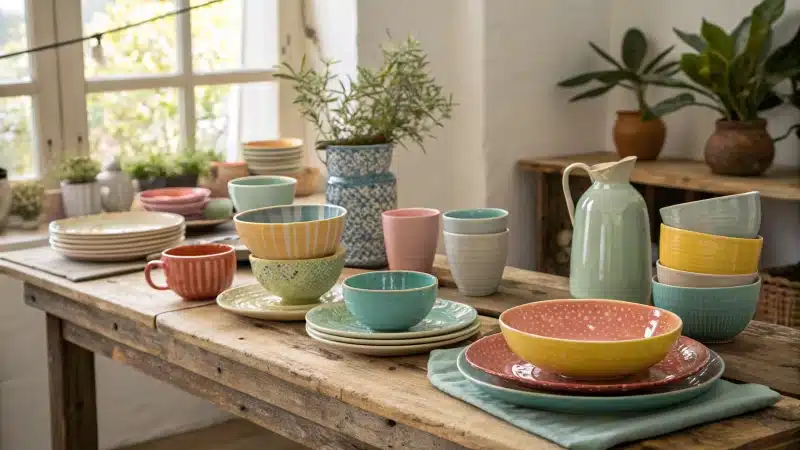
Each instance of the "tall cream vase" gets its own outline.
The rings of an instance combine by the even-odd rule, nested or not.
[[[69,217],[97,214],[102,212],[102,201],[100,184],[96,181],[87,183],[77,183],[73,184],[62,180],[61,185],[61,192],[65,215]]]

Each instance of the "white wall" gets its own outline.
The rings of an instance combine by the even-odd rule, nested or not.
[[[45,333],[45,314],[23,303],[22,283],[5,276],[0,276],[0,292],[4,293],[0,310],[0,450],[42,450],[50,448],[50,430]],[[231,417],[209,403],[173,388],[112,360],[96,356],[96,374],[100,446],[104,449],[140,442],[186,430],[203,427]]]

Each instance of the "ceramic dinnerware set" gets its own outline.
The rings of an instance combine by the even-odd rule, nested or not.
[[[176,214],[184,216],[187,228],[207,227],[221,224],[230,220],[232,216],[232,205],[229,199],[223,198],[211,198],[211,190],[204,188],[187,188],[178,187],[147,190],[138,194],[139,201],[145,210],[155,212],[163,212]]]
[[[681,336],[682,322],[679,316],[666,310],[647,305],[613,300],[591,299],[564,299],[530,303],[509,309],[500,316],[501,333],[485,337],[469,345],[459,357],[458,368],[468,381],[490,396],[525,407],[572,413],[600,413],[657,409],[689,400],[707,391],[723,373],[724,363],[720,357],[704,345],[686,336]]]
[[[460,292],[468,296],[487,296],[496,292],[501,280],[506,263],[508,251],[508,211],[495,208],[480,208],[449,211],[443,215],[445,249],[453,278]]]
[[[258,175],[295,175],[303,170],[303,141],[299,139],[289,138],[285,139],[247,142],[242,145],[243,156],[251,173]]]
[[[346,209],[333,205],[280,205],[246,211],[236,214],[234,221],[240,240],[251,251],[250,260],[252,270],[259,284],[238,287],[225,291],[217,297],[217,303],[223,308],[238,314],[261,319],[276,320],[303,320],[307,311],[320,304],[335,301],[340,297],[337,292],[331,292],[344,268],[345,250],[341,245],[341,238],[344,228]]]
[[[388,270],[363,273],[349,277],[342,283],[344,301],[318,306],[306,313],[306,331],[311,338],[323,345],[336,349],[377,356],[395,356],[427,352],[433,349],[470,339],[478,333],[481,324],[476,310],[469,305],[437,298],[438,280],[432,275],[422,272],[398,270]]]
[[[54,221],[49,224],[49,243],[53,250],[71,259],[102,262],[123,261],[142,259],[146,256],[180,244],[184,240],[185,224],[185,217],[176,214],[159,212],[134,211],[126,212],[108,213],[70,218]]]
[[[660,209],[662,220],[657,273],[653,280],[653,304],[675,313],[683,320],[685,335],[706,343],[728,342],[745,329],[756,312],[761,286],[758,270],[763,240],[758,234],[761,221],[761,207],[759,191],[714,198],[670,206]]]

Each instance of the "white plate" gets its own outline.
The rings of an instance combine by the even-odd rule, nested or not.
[[[306,305],[281,305],[279,297],[268,292],[258,283],[229,289],[218,295],[216,301],[220,307],[235,314],[262,320],[289,321],[302,321],[309,310],[322,304],[341,301],[341,293],[336,289],[332,290],[322,296],[319,302]]]
[[[270,160],[289,159],[298,157],[302,158],[303,154],[302,150],[293,152],[273,153],[254,153],[245,151],[243,155],[246,160]]]
[[[223,224],[232,220],[232,217],[227,217],[229,218],[217,219],[191,220],[186,222],[186,229],[196,229],[209,228]]]
[[[137,237],[162,232],[172,228],[176,229],[183,225],[185,221],[182,215],[161,212],[131,211],[130,212],[108,213],[70,218],[50,222],[49,229],[51,233],[79,237],[94,237],[103,236],[108,237],[133,236]]]
[[[443,341],[413,345],[385,346],[357,345],[327,340],[310,328],[308,326],[306,330],[309,336],[316,341],[326,346],[336,349],[356,353],[374,356],[396,356],[409,355],[427,352],[431,350],[460,342],[468,339],[478,334],[477,330],[470,334]]]
[[[55,236],[51,236],[50,243],[66,249],[87,251],[111,249],[120,250],[150,247],[171,243],[181,238],[183,234],[173,233],[152,239],[140,240],[120,240],[109,242],[89,242],[73,241],[59,238]]]
[[[152,253],[159,252],[171,247],[179,245],[183,242],[177,241],[169,245],[162,248],[158,248],[151,250],[144,250],[133,252],[114,252],[105,254],[103,253],[92,253],[78,252],[70,250],[61,249],[51,246],[55,251],[71,259],[86,261],[106,262],[127,261],[142,259]]]
[[[100,256],[126,256],[141,255],[145,256],[153,253],[160,252],[166,249],[179,245],[183,242],[183,237],[174,240],[162,243],[125,249],[108,248],[96,249],[80,249],[72,247],[65,247],[59,244],[51,242],[50,245],[54,250],[64,254],[68,253],[72,255],[89,257]]]
[[[472,334],[480,329],[481,325],[480,319],[476,319],[473,325],[461,330],[443,335],[427,337],[407,339],[361,339],[351,338],[329,334],[321,332],[307,325],[307,330],[309,329],[321,338],[332,341],[353,344],[376,346],[385,346],[414,345],[439,342],[453,339]]]

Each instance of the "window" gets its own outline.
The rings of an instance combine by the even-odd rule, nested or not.
[[[39,176],[52,182],[54,162],[75,154],[91,154],[102,161],[114,153],[126,156],[150,152],[173,152],[187,149],[216,150],[231,159],[237,157],[240,141],[303,134],[303,122],[291,106],[291,93],[273,80],[274,66],[280,61],[297,62],[304,50],[300,30],[300,0],[225,0],[187,12],[115,33],[101,34],[100,38],[37,53],[0,60],[0,145],[14,151],[0,162],[12,160],[14,176]],[[0,0],[0,16],[2,53],[98,33],[191,6],[203,5],[209,0]],[[31,28],[49,30],[33,37],[29,35]],[[58,17],[58,26],[54,26],[53,17]]]

